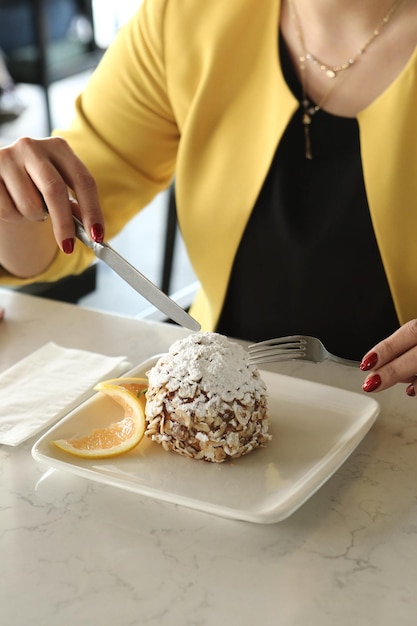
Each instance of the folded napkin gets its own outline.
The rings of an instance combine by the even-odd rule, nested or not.
[[[112,357],[81,350],[64,348],[51,342],[30,354],[0,375],[0,444],[16,446],[58,420],[90,396],[94,385],[101,380],[122,375],[131,365],[124,356]]]

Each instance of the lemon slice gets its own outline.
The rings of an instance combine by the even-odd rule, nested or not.
[[[145,393],[148,387],[148,379],[141,377],[126,377],[122,378],[108,379],[97,384],[94,388],[95,390],[110,394],[114,393],[114,388],[122,388],[128,391],[134,395],[144,408],[146,403],[146,398]]]
[[[103,392],[124,408],[124,418],[103,428],[97,428],[78,438],[53,440],[53,442],[58,448],[75,456],[86,458],[104,458],[118,456],[134,448],[142,440],[146,428],[145,415],[145,407],[146,401],[145,392],[148,385],[147,379],[141,378],[124,378],[104,381],[98,384],[94,389]]]

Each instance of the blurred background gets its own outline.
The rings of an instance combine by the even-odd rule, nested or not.
[[[4,86],[0,70],[0,146],[6,146],[22,136],[41,137],[49,136],[50,128],[66,126],[72,120],[75,97],[82,91],[104,51],[110,44],[120,27],[139,7],[141,0],[0,0],[0,45],[8,74],[13,84]],[[196,285],[196,280],[175,222],[172,199],[168,191],[156,197],[153,202],[131,221],[123,231],[109,243],[151,280],[168,292],[187,302]],[[36,286],[31,291],[39,295],[77,302],[87,307],[140,317],[150,312],[149,304],[102,263],[98,261],[85,278],[67,281],[53,289]]]

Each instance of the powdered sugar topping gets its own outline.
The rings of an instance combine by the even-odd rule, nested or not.
[[[177,393],[180,398],[188,399],[194,398],[198,387],[200,393],[207,394],[207,400],[215,395],[227,403],[235,399],[245,403],[245,395],[265,390],[265,386],[259,376],[257,368],[249,364],[247,352],[238,343],[229,341],[225,336],[215,333],[201,332],[190,335],[185,339],[176,341],[170,348],[168,355],[161,357],[155,367],[148,374],[149,382],[152,387],[165,387],[168,391]]]

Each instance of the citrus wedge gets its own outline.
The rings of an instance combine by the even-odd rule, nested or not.
[[[124,418],[103,428],[96,428],[81,437],[69,439],[60,439],[53,442],[58,448],[75,456],[86,458],[104,458],[118,456],[134,448],[142,440],[146,428],[145,415],[145,407],[146,401],[145,392],[148,385],[147,379],[141,378],[124,378],[104,381],[96,385],[95,389],[104,393],[124,408]]]
[[[108,379],[97,384],[94,389],[111,395],[113,387],[125,389],[134,395],[144,408],[146,403],[146,398],[145,393],[148,387],[148,379],[141,377],[126,377],[122,378]]]

